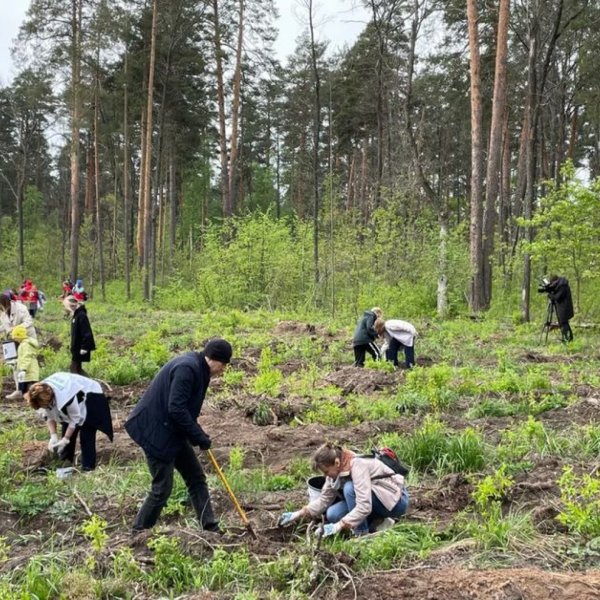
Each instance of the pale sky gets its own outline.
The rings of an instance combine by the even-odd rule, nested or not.
[[[314,8],[317,41],[330,41],[330,51],[338,49],[346,44],[350,45],[364,28],[369,16],[368,11],[362,7],[356,8],[359,0],[315,0]],[[24,18],[31,0],[0,0],[0,85],[8,85],[15,73],[10,53],[10,48],[18,32],[19,27]],[[305,27],[307,22],[306,0],[275,0],[280,12],[279,29],[279,36],[275,46],[279,58],[283,61],[294,50],[297,38]]]

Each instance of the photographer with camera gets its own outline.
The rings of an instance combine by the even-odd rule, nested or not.
[[[548,317],[545,326],[549,328],[552,315],[552,309],[556,311],[557,318],[561,331],[563,342],[569,342],[573,340],[573,334],[570,326],[569,321],[574,315],[574,311],[570,287],[567,279],[554,274],[547,279],[543,279],[538,288],[538,293],[547,293],[550,303]]]

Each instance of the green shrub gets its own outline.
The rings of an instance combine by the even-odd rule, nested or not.
[[[161,535],[149,540],[148,547],[154,552],[154,565],[151,571],[146,575],[146,582],[152,590],[168,594],[175,593],[179,594],[196,586],[198,567],[193,557],[183,553],[178,540]]]
[[[259,373],[252,379],[252,391],[256,394],[265,394],[270,397],[275,397],[279,396],[281,389],[281,385],[283,378],[281,371],[274,369],[270,369]]]
[[[563,473],[558,482],[561,495],[562,508],[557,518],[572,531],[588,538],[600,537],[600,478],[589,474],[575,475],[572,467],[568,466],[563,469]]]

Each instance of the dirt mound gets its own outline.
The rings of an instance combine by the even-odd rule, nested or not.
[[[392,373],[371,369],[352,367],[344,367],[326,376],[323,381],[327,384],[333,384],[341,389],[343,395],[353,393],[364,394],[389,388],[399,383],[403,378],[403,374],[399,372]]]
[[[411,490],[411,499],[410,516],[428,522],[446,523],[452,520],[455,515],[466,508],[472,501],[471,494],[473,490],[473,486],[463,474],[449,474],[442,478],[439,483],[433,486],[420,485]]]
[[[402,600],[426,599],[431,600],[541,600],[549,598],[553,600],[597,600],[600,596],[600,572],[592,571],[585,573],[569,573],[549,572],[538,569],[513,569],[474,571],[458,568],[433,569],[419,568],[392,572],[361,578],[359,586],[356,592],[351,586],[338,596],[342,600],[354,599],[391,598]]]
[[[280,321],[274,329],[274,333],[278,334],[307,335],[315,335],[331,337],[333,336],[322,326],[306,323],[294,321]]]

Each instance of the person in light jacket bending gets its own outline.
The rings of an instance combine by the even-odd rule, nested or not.
[[[409,322],[397,319],[389,319],[384,321],[383,319],[377,319],[374,324],[374,328],[379,336],[383,336],[385,340],[384,344],[386,360],[393,362],[394,366],[399,367],[398,353],[401,348],[404,348],[405,362],[406,368],[412,368],[415,364],[414,340],[418,334],[414,326]]]
[[[113,436],[112,419],[108,402],[99,383],[92,379],[75,374],[64,372],[57,372],[38,383],[32,384],[23,397],[34,410],[44,409],[48,428],[51,437],[48,446],[49,450],[58,452],[61,460],[74,462],[76,438],[80,433],[81,453],[81,466],[83,471],[92,471],[96,465],[96,434],[98,430],[104,432],[112,442]],[[62,427],[62,438],[58,440],[57,429],[58,422]]]
[[[356,536],[369,533],[370,527],[377,518],[398,518],[405,514],[408,508],[409,498],[404,478],[382,462],[376,458],[359,456],[349,449],[330,444],[324,444],[316,452],[313,458],[313,468],[325,474],[325,482],[319,496],[297,511],[284,513],[279,521],[282,526],[288,525],[302,518],[310,517],[315,518],[325,513],[328,523],[324,526],[323,535],[327,536],[335,534],[343,530],[352,530]],[[344,497],[337,501],[339,491]]]

